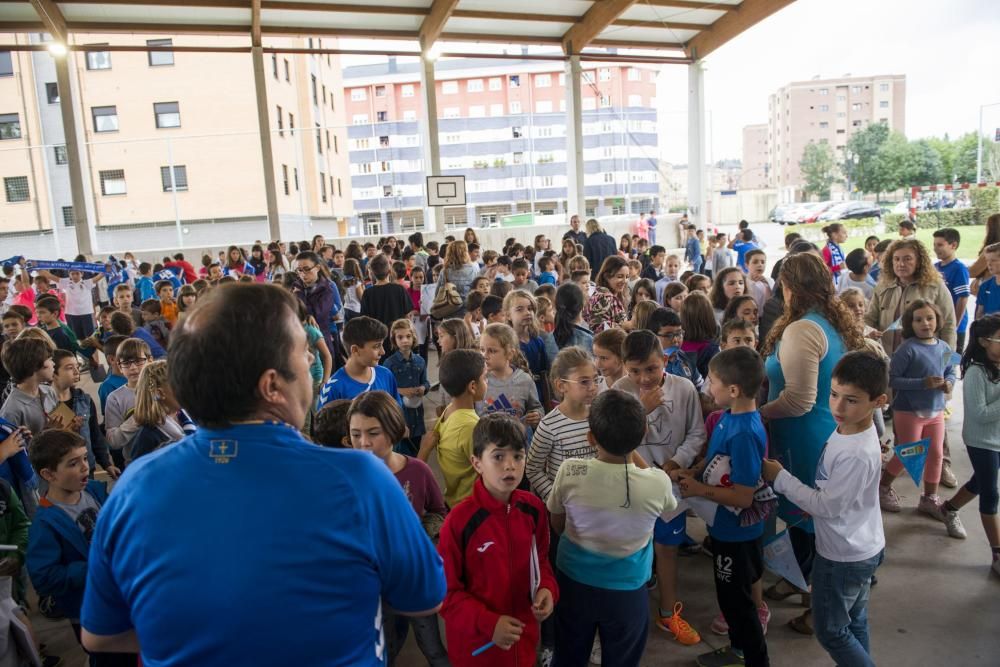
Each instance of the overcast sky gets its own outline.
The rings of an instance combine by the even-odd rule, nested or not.
[[[953,137],[978,128],[980,104],[1000,103],[1000,58],[996,52],[1000,34],[1000,0],[797,0],[706,57],[705,94],[710,117],[709,159],[741,158],[742,129],[745,125],[766,122],[768,96],[786,83],[820,76],[906,74],[906,134],[910,139],[947,134]],[[664,66],[658,90],[661,157],[675,163],[687,163],[687,66]],[[343,48],[395,50],[410,47],[399,41],[341,40]],[[984,111],[984,128],[1000,128],[1000,104]],[[344,66],[385,58],[344,56]],[[476,44],[452,45],[464,51],[480,50]],[[683,14],[670,17],[683,23]]]
[[[996,49],[1000,32],[1000,0],[797,0],[706,57],[705,94],[714,132],[710,155],[717,159],[741,156],[742,126],[767,122],[767,96],[787,82],[843,75],[906,74],[906,134],[911,139],[948,133],[953,137],[978,127],[980,105],[1000,102],[1000,67]],[[661,133],[662,155],[671,162],[687,163],[687,74],[685,66],[664,68],[659,104],[665,133]],[[984,128],[1000,127],[1000,104],[984,111]]]

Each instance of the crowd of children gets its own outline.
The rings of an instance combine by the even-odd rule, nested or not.
[[[772,487],[815,519],[817,557],[810,577],[815,635],[838,665],[871,665],[866,606],[874,574],[885,554],[881,511],[901,511],[893,483],[905,468],[898,456],[885,457],[883,412],[891,418],[896,444],[929,439],[919,510],[941,521],[954,539],[967,537],[957,510],[977,497],[994,569],[1000,575],[997,475],[1000,464],[1000,243],[984,248],[991,277],[978,285],[974,322],[968,325],[969,272],[955,256],[961,236],[952,228],[934,232],[936,265],[954,301],[959,343],[955,350],[939,338],[944,321],[937,303],[912,300],[898,314],[899,343],[888,356],[864,318],[889,243],[873,237],[845,256],[846,227],[832,223],[822,250],[794,238],[787,246],[822,255],[840,297],[864,331],[866,348],[845,353],[833,372],[829,406],[838,426],[827,441],[813,484],[805,484],[767,457],[768,432],[758,411],[766,378],[761,350],[761,318],[783,295],[766,253],[748,224],[733,239],[688,227],[683,257],[628,234],[601,267],[591,267],[569,232],[557,254],[542,235],[527,247],[510,238],[503,250],[483,249],[473,229],[441,246],[416,234],[337,249],[320,237],[298,244],[257,244],[249,254],[236,246],[196,270],[179,254],[155,264],[110,258],[102,271],[84,262],[9,262],[0,278],[3,308],[0,494],[17,519],[0,522],[0,542],[17,545],[0,570],[15,577],[23,564],[38,595],[78,630],[89,542],[107,490],[93,475],[99,467],[112,482],[129,463],[181,439],[195,429],[167,382],[170,337],[205,292],[235,281],[275,282],[297,294],[310,352],[314,403],[302,432],[321,446],[369,450],[392,471],[444,561],[448,592],[438,616],[408,617],[385,611],[388,662],[396,659],[411,624],[420,650],[431,665],[601,664],[638,665],[647,641],[650,590],[657,590],[653,624],[682,645],[697,645],[702,636],[682,613],[678,555],[705,550],[711,553],[720,615],[710,625],[730,643],[697,659],[703,666],[769,665],[766,635],[771,612],[761,596],[764,539],[774,536]],[[962,433],[975,474],[950,500],[942,500],[946,410],[959,376],[965,409]],[[476,276],[441,270],[449,243],[464,243]],[[701,546],[687,534],[691,510],[705,521],[709,538]],[[136,655],[92,654],[91,664],[136,664]],[[98,403],[80,387],[82,368],[98,386]],[[468,295],[451,301],[452,282],[467,279]]]

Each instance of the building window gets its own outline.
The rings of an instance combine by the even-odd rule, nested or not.
[[[327,96],[327,89],[325,85],[323,85],[321,91],[321,96],[322,104],[324,105],[326,104]]]
[[[484,89],[483,79],[471,79],[467,81],[467,92],[482,92]]]
[[[333,149],[335,154],[339,154],[339,148],[337,135],[333,135]]]
[[[57,165],[64,165],[68,163],[68,157],[67,150],[65,145],[54,146],[54,153],[55,161]]]
[[[551,76],[548,74],[540,74],[535,76],[535,88],[546,88],[551,87]]]
[[[819,94],[824,96],[827,95],[828,95],[829,91],[827,88],[823,88],[819,89]]]
[[[558,76],[558,86],[561,87],[565,87],[566,80],[566,76],[564,72],[560,72]]]
[[[413,97],[415,93],[415,88],[413,84],[405,84],[401,86],[401,96],[405,98]]]
[[[509,75],[509,88],[520,88],[520,75]]]
[[[379,137],[380,147],[385,148],[390,147],[390,139],[388,135],[383,135]]]
[[[298,172],[297,168],[293,168],[293,177],[295,190],[298,191],[299,189],[299,179]]]
[[[7,51],[0,51],[0,77],[6,77],[13,76],[13,68],[11,52]]]
[[[278,133],[280,137],[284,137],[284,125],[282,107],[277,105],[277,123]]]
[[[498,91],[502,89],[502,82],[501,78],[497,77],[489,78],[489,90],[494,91]]]
[[[509,102],[510,114],[520,114],[522,111],[521,104],[519,100],[513,100]]]
[[[326,176],[324,172],[320,172],[319,177],[321,188],[321,203],[327,203],[328,200],[327,197]]]
[[[540,178],[541,187],[552,187],[554,182],[553,176],[544,176]]]
[[[322,154],[323,150],[322,141],[322,135],[320,125],[315,123],[316,139],[316,146],[318,154]]]
[[[272,65],[273,75],[275,79],[279,79],[279,75],[278,62],[277,54],[272,54]]]
[[[381,161],[380,164],[380,171],[384,173],[390,172],[391,168],[391,163],[388,161]]]
[[[608,68],[600,68],[599,71],[599,81],[609,81],[611,78],[611,70]]]
[[[513,152],[512,160],[513,164],[523,164],[523,152],[519,151],[515,151],[517,152]]]
[[[522,127],[518,126],[514,126],[511,128],[512,134],[512,138],[518,138],[522,137],[523,133],[522,131]]]
[[[284,70],[285,78],[286,82],[290,82],[290,65],[288,59],[284,59]]]
[[[123,170],[99,171],[99,176],[102,195],[106,196],[119,195],[124,195],[127,193],[125,177]]]
[[[53,82],[45,83],[47,100],[49,104],[57,104],[60,100],[58,88],[58,84]]]
[[[404,110],[403,115],[403,121],[415,121],[417,116],[416,115],[416,110],[410,109],[408,110]]]
[[[453,80],[451,81],[446,81],[442,82],[442,94],[458,94],[458,82]]]
[[[336,187],[338,197],[342,197],[342,186],[341,179],[337,178],[336,182],[337,188]]]
[[[289,123],[288,121],[289,130],[292,131],[293,135],[294,135],[295,124],[294,119],[294,114],[290,113],[289,112],[288,117]]]
[[[829,110],[829,105],[819,105],[819,111],[822,112],[828,112]]]
[[[601,95],[599,103],[602,108],[606,108],[611,107],[611,96]]]
[[[879,123],[886,125],[888,125],[888,118],[880,118],[879,121]]]
[[[72,206],[63,206],[62,209],[62,213],[64,226],[70,227],[74,226],[75,222],[73,208]]]
[[[0,140],[15,139],[21,138],[21,131],[19,115],[15,114],[0,114]]]
[[[635,68],[629,68],[628,73],[628,81],[641,81],[641,73],[639,69]]]
[[[388,119],[388,111],[376,111],[376,118],[377,122],[386,122]]]
[[[174,55],[172,51],[148,51],[148,63],[150,67],[159,66],[174,66]],[[153,40],[147,40],[147,46],[154,47],[172,47],[172,39],[155,39]]]
[[[851,94],[860,94],[862,89],[861,86],[857,85],[855,86],[851,86],[850,90]]]
[[[290,194],[288,169],[287,165],[282,164],[282,169],[283,191],[286,196]]]
[[[92,107],[92,113],[94,132],[114,132],[119,130],[119,124],[116,107],[114,106],[105,106],[101,107]]]
[[[822,129],[825,129],[829,127],[829,123],[827,121],[823,121],[819,123],[819,127]]]
[[[853,103],[851,106],[851,110],[854,111],[861,111],[862,107],[861,103]]]
[[[852,126],[855,127],[861,127],[862,125],[862,121],[860,120],[856,120],[852,121]]]
[[[352,124],[357,125],[368,124],[369,120],[367,114],[356,114],[352,116]]]
[[[18,177],[5,177],[4,182],[6,197],[6,202],[11,203],[25,202],[30,200],[29,191],[28,176],[20,176]]]
[[[613,183],[614,181],[614,177],[612,173],[608,172],[604,172],[603,175],[603,182],[606,183]]]
[[[879,88],[880,92],[889,92],[889,84],[887,83],[880,83]]]
[[[86,70],[102,70],[111,69],[111,57],[110,52],[104,51],[88,51],[86,54]]]
[[[178,192],[188,190],[188,184],[186,172],[186,166],[182,165],[174,165],[173,176],[174,183]],[[171,181],[170,169],[169,166],[163,166],[160,168],[161,174],[161,180],[163,192],[171,192],[173,188]]]
[[[885,100],[879,102],[879,107],[885,109],[889,108],[889,102]]]
[[[319,102],[318,97],[318,91],[317,80],[315,75],[311,75],[311,88],[313,103],[318,106]]]
[[[326,145],[327,150],[331,149],[330,148],[330,131],[325,129]]]
[[[166,102],[162,103],[154,103],[155,124],[157,128],[173,128],[181,126],[181,122],[179,110],[179,104],[176,102]]]
[[[390,185],[387,185],[383,186],[383,194],[382,196],[387,198],[392,196],[392,186]]]
[[[459,118],[461,115],[461,109],[458,107],[446,107],[443,112],[443,118]]]

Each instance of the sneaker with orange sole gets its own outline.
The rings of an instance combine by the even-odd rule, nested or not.
[[[673,609],[673,614],[667,617],[659,616],[656,622],[658,627],[673,634],[674,638],[680,643],[684,645],[694,645],[700,642],[701,638],[698,632],[693,629],[681,616],[681,612],[683,608],[682,603],[676,602]]]

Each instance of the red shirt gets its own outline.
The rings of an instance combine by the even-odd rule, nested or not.
[[[415,289],[407,285],[406,290],[411,300],[413,305],[413,309],[419,312],[420,311],[421,293],[421,289]]]
[[[530,568],[532,536],[535,540],[540,573],[540,587],[551,591],[554,603],[558,601],[558,587],[548,558],[549,544],[549,524],[546,508],[540,499],[527,491],[515,490],[506,505],[492,497],[480,479],[476,480],[472,494],[454,507],[445,519],[437,548],[443,559],[447,583],[447,593],[440,612],[445,624],[449,658],[454,667],[473,666],[534,666],[540,626],[533,615],[530,588]],[[473,659],[471,653],[491,641],[500,615],[514,616],[525,624],[521,638],[508,652],[494,647]]]
[[[194,282],[199,278],[193,266],[185,260],[176,260],[164,264],[164,268],[171,268],[176,267],[182,270],[184,280],[188,285]]]

